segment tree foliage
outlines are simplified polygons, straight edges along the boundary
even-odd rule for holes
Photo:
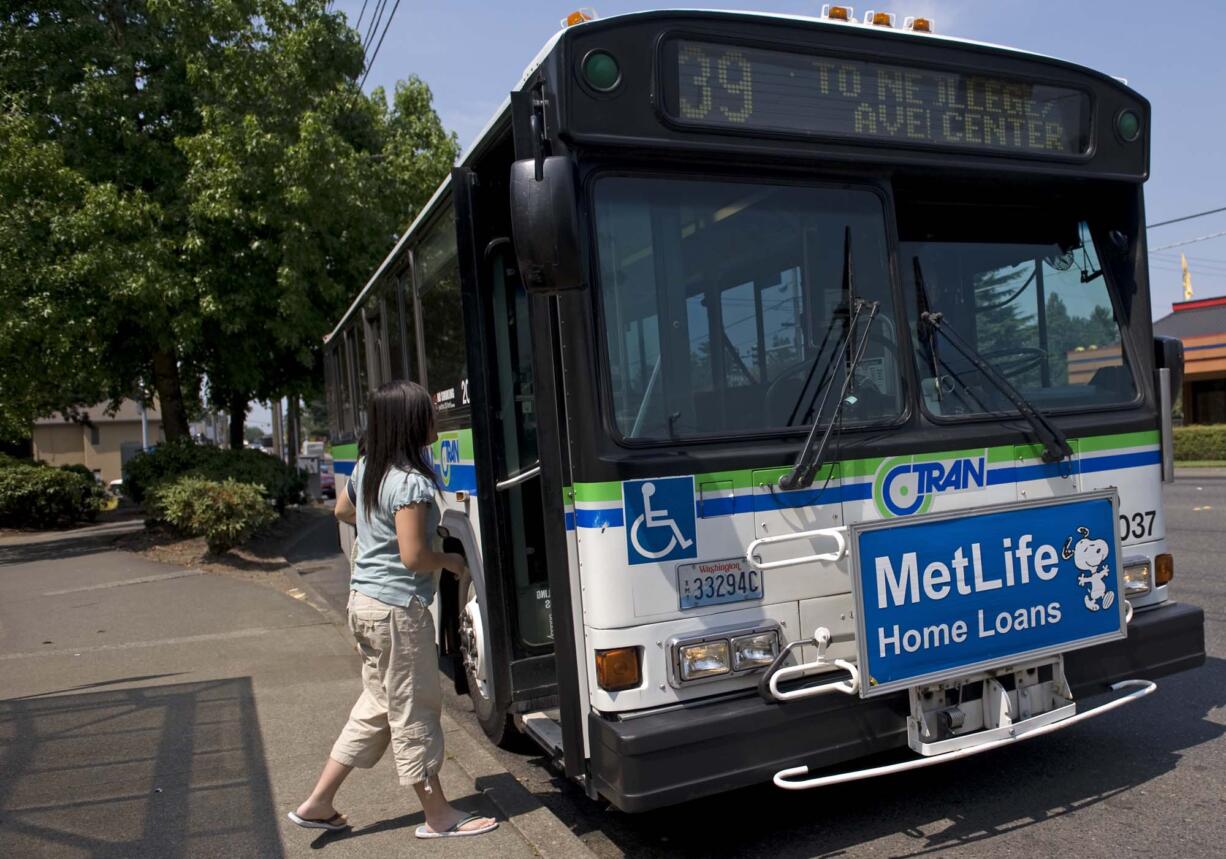
[[[364,96],[355,85],[364,61],[360,37],[324,0],[110,0],[94,2],[16,0],[0,12],[0,345],[0,436],[25,433],[33,417],[141,390],[159,395],[168,437],[185,431],[186,409],[202,389],[216,407],[316,389],[320,337],[455,160],[456,141],[441,128],[426,85],[413,77],[397,86],[390,100],[382,90]]]

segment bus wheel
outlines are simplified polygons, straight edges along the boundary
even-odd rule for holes
[[[460,653],[474,712],[483,730],[491,741],[500,746],[511,743],[516,733],[506,708],[497,708],[494,690],[494,668],[490,654],[486,652],[484,634],[484,619],[471,578],[465,578],[460,587],[459,634]]]

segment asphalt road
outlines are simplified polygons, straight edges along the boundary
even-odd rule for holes
[[[1043,738],[943,766],[816,791],[787,792],[765,785],[640,815],[627,815],[587,798],[530,749],[518,754],[495,749],[496,758],[601,856],[749,856],[753,857],[908,856],[942,852],[968,856],[1021,857],[1068,855],[1087,857],[1133,855],[1220,856],[1226,851],[1226,617],[1226,571],[1221,563],[1226,532],[1226,477],[1181,478],[1166,489],[1168,539],[1176,560],[1175,598],[1205,608],[1208,660],[1202,669],[1160,680],[1158,692],[1132,705]],[[480,734],[466,699],[451,697],[452,716],[469,732]]]

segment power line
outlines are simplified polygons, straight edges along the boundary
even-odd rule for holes
[[[1151,249],[1150,253],[1166,250],[1171,248],[1183,246],[1225,236],[1226,236],[1226,231],[1220,231],[1215,233],[1172,243]]]
[[[376,0],[376,5],[372,13],[372,17],[368,24],[366,35],[363,38],[362,45],[364,57],[368,54],[370,47],[374,40],[374,36],[378,33],[378,27],[382,22],[383,12],[386,7],[386,0]],[[369,68],[368,61],[365,68]]]
[[[354,25],[354,30],[360,30],[361,24],[367,5],[368,0],[363,0],[362,6],[356,21]]]
[[[359,85],[359,90],[363,87],[366,79],[374,65],[375,60],[400,4],[400,0],[396,0],[389,14],[385,25],[373,52],[367,65],[366,70]]]
[[[1226,212],[1226,207],[1221,207],[1168,220],[1147,225],[1146,229],[1151,229],[1159,227],[1223,212]]]

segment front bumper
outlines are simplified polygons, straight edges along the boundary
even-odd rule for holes
[[[813,771],[907,745],[908,698],[901,693],[866,700],[846,695],[823,695],[784,704],[768,703],[754,696],[618,720],[590,714],[591,776],[598,792],[623,811],[638,812],[770,780],[780,769],[805,764]],[[1109,683],[1131,678],[1150,679],[1200,666],[1205,660],[1203,613],[1197,606],[1169,603],[1134,614],[1125,639],[1065,654],[1065,673],[1076,697],[1102,692]]]

